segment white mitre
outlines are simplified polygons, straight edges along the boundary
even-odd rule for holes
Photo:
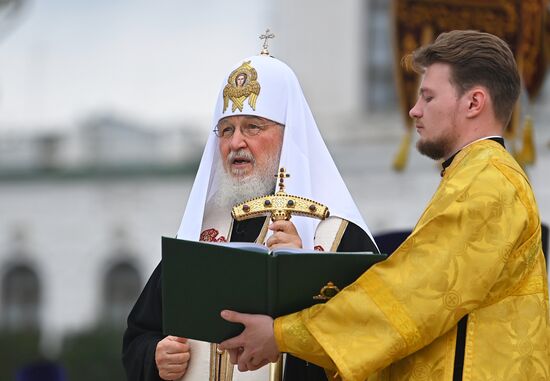
[[[284,167],[291,177],[285,183],[287,193],[311,199],[328,206],[331,215],[353,222],[360,227],[372,237],[335,164],[321,136],[294,72],[285,64],[279,60],[269,56],[253,56],[238,62],[223,82],[218,98],[211,127],[212,131],[221,118],[233,115],[254,115],[266,118],[285,125],[284,138],[279,167]],[[215,186],[214,176],[218,155],[218,137],[211,131],[206,145],[178,232],[178,239],[199,240],[207,197],[213,193],[210,187]],[[224,111],[224,90],[247,61],[245,67],[251,67],[257,74],[256,82],[259,86],[258,94],[251,93],[241,104],[242,110],[233,106],[232,100],[226,95],[227,107]],[[319,221],[306,217],[294,216],[291,221],[295,224],[305,249],[313,249],[314,234]],[[255,102],[250,102],[250,98],[255,98]]]

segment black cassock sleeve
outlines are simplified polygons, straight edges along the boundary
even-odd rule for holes
[[[122,358],[128,381],[161,381],[155,361],[155,352],[158,342],[165,337],[162,331],[162,302],[161,279],[161,264],[159,263],[152,274],[127,319],[127,328],[123,337],[123,349]]]

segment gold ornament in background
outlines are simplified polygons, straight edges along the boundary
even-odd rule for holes
[[[530,164],[534,164],[536,157],[536,148],[534,144],[534,138],[533,123],[532,118],[528,115],[525,119],[523,130],[523,138],[522,147],[520,151],[516,152],[515,157],[519,164],[523,166]]]
[[[488,0],[482,1],[460,0],[393,0],[393,19],[396,71],[395,75],[402,114],[406,122],[406,131],[393,164],[395,170],[403,170],[406,166],[413,125],[408,114],[415,103],[418,95],[418,75],[409,68],[399,65],[403,57],[417,48],[434,40],[440,33],[455,30],[472,29],[490,33],[500,37],[508,43],[516,59],[524,87],[530,103],[534,101],[539,93],[550,61],[550,49],[542,47],[550,47],[550,12],[548,0]],[[523,128],[523,147],[518,150],[524,156],[523,164],[531,164],[535,161],[532,127]],[[509,141],[514,152],[514,141],[518,136],[521,108],[519,103],[506,130],[506,137]]]

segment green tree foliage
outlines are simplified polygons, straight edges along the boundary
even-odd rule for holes
[[[36,331],[31,330],[21,331],[8,331],[4,330],[0,332],[0,380],[13,380],[18,369],[28,364],[35,362],[41,358],[39,346],[40,334]]]
[[[121,353],[123,328],[105,327],[101,326],[90,330],[69,335],[65,338],[60,359],[61,364],[65,367],[69,380],[90,381],[104,380],[119,381],[125,380],[125,376],[121,361]]]

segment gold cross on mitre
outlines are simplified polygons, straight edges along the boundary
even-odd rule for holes
[[[284,168],[280,168],[279,172],[275,177],[279,178],[279,190],[273,195],[268,195],[255,198],[234,206],[232,210],[232,214],[233,218],[239,221],[255,217],[270,215],[272,221],[283,220],[289,220],[293,214],[298,215],[315,218],[323,220],[330,215],[328,208],[324,205],[315,201],[303,197],[287,194],[284,190],[284,179],[290,176]]]
[[[265,55],[269,56],[268,45],[268,39],[276,38],[274,37],[276,36],[272,33],[270,33],[270,29],[266,29],[266,30],[265,34],[260,35],[259,38],[264,40],[263,44],[263,48],[260,53],[260,55]]]

